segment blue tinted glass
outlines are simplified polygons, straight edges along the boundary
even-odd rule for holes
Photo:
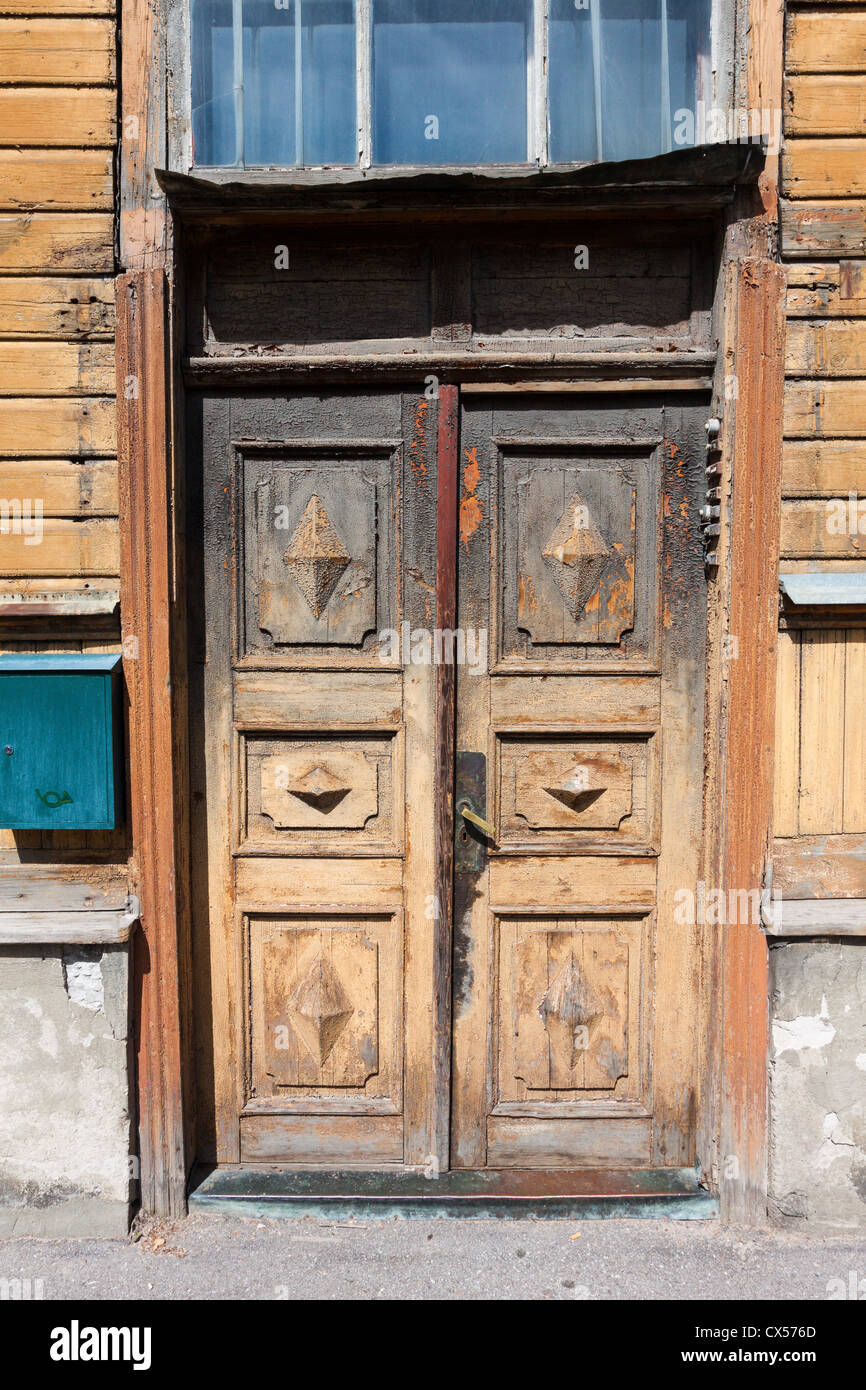
[[[521,163],[527,161],[527,67],[531,52],[531,0],[373,0],[373,160],[375,164],[460,165],[491,163]]]
[[[194,159],[196,163],[216,166],[232,164],[238,160],[235,133],[235,104],[233,90],[233,76],[232,9],[227,0],[192,0],[191,74],[192,120]]]
[[[192,108],[194,160],[197,165],[297,165],[354,164],[357,158],[355,79],[355,32],[353,0],[192,0]]]
[[[284,166],[355,165],[358,161],[355,0],[192,0],[192,124],[196,165]],[[529,73],[532,62],[532,0],[372,0],[371,76],[373,159],[375,164],[474,165],[527,161]],[[656,154],[700,139],[707,105],[711,0],[550,0],[549,48],[550,158],[554,162],[628,159]]]
[[[683,108],[694,112],[699,101],[709,53],[711,0],[585,0],[551,0],[549,33],[550,155],[552,162],[619,160],[656,155],[688,143],[689,123],[679,119]]]

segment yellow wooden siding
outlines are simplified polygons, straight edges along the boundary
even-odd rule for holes
[[[782,162],[783,183],[788,197],[817,199],[858,196],[866,194],[866,140],[841,137],[818,139],[802,138],[790,141],[786,148]]]
[[[46,209],[70,211],[110,211],[113,206],[113,173],[111,152],[95,150],[42,150],[26,149],[13,151],[0,149],[0,209],[7,211]]]
[[[866,374],[866,319],[856,320],[812,322],[796,318],[787,325],[786,368],[790,377],[826,376],[833,377],[857,377]]]
[[[859,73],[866,71],[866,11],[858,5],[823,4],[793,5],[789,7],[787,35],[786,62],[788,74],[808,72]]]
[[[859,220],[866,234],[866,168],[866,139],[858,138],[866,128],[866,3],[838,3],[790,4],[787,27],[784,115],[785,147],[782,163],[783,247],[790,254],[786,359],[785,449],[781,535],[781,558],[835,562],[860,558],[864,540],[857,529],[838,532],[838,511],[828,504],[864,489],[866,446],[866,239],[856,236]],[[800,261],[803,237],[812,249],[808,260]]]
[[[111,213],[36,213],[9,215],[0,214],[0,276],[5,272],[35,274],[67,274],[75,272],[101,273],[110,276],[114,268],[114,220]]]
[[[805,834],[842,833],[845,828],[844,806],[845,660],[846,632],[831,630],[803,631],[800,637],[800,699],[801,713],[799,751],[799,831]]]
[[[108,395],[114,391],[114,349],[112,343],[64,342],[5,342],[0,339],[0,396],[47,396],[91,394],[95,392]]]
[[[813,318],[841,316],[845,317],[866,316],[866,261],[842,259],[834,262],[791,262],[787,271],[788,280],[787,311],[789,319],[801,317]]]
[[[0,591],[37,590],[43,581],[55,592],[84,583],[117,584],[119,560],[114,369],[114,148],[116,137],[116,27],[109,0],[0,0]],[[17,504],[42,511],[41,533],[36,537],[15,521]]]
[[[92,456],[112,457],[117,452],[114,399],[96,397],[85,399],[45,398],[31,397],[8,400],[0,398],[0,456],[29,457],[40,455],[47,457],[77,456],[83,459]]]
[[[795,0],[788,5],[784,94],[785,149],[782,165],[782,250],[792,257],[862,256],[866,239],[866,194],[864,146],[856,137],[866,134],[866,3],[799,3]]]
[[[866,514],[861,519],[860,498],[866,499],[866,2],[796,3],[788,5],[784,99],[785,143],[781,169],[783,255],[788,261],[785,428],[780,549],[783,570],[866,568]],[[777,837],[846,835],[866,830],[866,629],[825,627],[779,633],[774,831]]]
[[[781,531],[781,549],[786,558],[799,559],[844,560],[866,557],[866,513],[861,518],[858,502],[844,499],[798,500],[786,499],[782,512]]]
[[[774,789],[774,832],[777,837],[792,836],[797,833],[799,807],[799,772],[800,708],[799,649],[797,635],[782,631],[778,639]]]
[[[119,563],[119,541],[116,522],[106,519],[86,520],[45,517],[39,529],[40,534],[35,544],[33,536],[13,531],[2,537],[3,543],[0,547],[0,575],[7,577],[24,576],[52,578],[65,575],[112,577],[117,575]]]
[[[48,148],[59,147],[78,149],[91,148],[110,148],[115,140],[117,98],[114,89],[103,87],[43,87],[25,88],[17,87],[0,90],[0,146]]]
[[[44,16],[112,16],[115,12],[115,0],[0,0],[0,16],[13,16],[29,18]]]
[[[8,494],[14,497],[41,497],[45,512],[53,518],[94,516],[115,518],[118,510],[118,481],[116,460],[89,460],[82,463],[69,459],[5,460],[4,467],[4,486]]]
[[[866,134],[866,77],[862,74],[851,75],[833,74],[814,74],[790,76],[785,85],[785,128],[789,136],[854,136]]]
[[[41,18],[0,18],[0,71],[4,84],[39,85],[47,84],[74,87],[81,85],[113,85],[116,71],[116,32],[113,20],[87,17],[66,18],[47,15]]]
[[[70,342],[106,340],[113,344],[114,328],[114,285],[112,279],[89,277],[76,278],[31,276],[0,277],[0,338],[5,340],[56,339]]]
[[[789,380],[786,386],[784,411],[785,433],[788,438],[812,437],[817,438],[866,437],[866,380],[849,380],[844,381],[826,380]]]
[[[844,440],[801,439],[786,441],[783,454],[782,488],[785,501],[802,497],[843,498],[852,490],[866,498],[866,440]]]

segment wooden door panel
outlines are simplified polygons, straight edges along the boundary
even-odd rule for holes
[[[249,966],[251,1086],[247,1108],[265,1108],[268,1099],[277,1099],[289,1110],[330,1112],[336,1107],[338,1097],[360,1102],[376,1097],[397,1114],[401,1112],[402,962],[402,924],[399,913],[286,913],[281,915],[245,914],[244,928]]]
[[[597,467],[575,458],[551,459],[502,452],[502,515],[513,523],[502,526],[502,572],[501,595],[502,656],[572,661],[596,648],[619,647],[625,633],[634,634],[636,610],[635,586],[643,577],[645,551],[655,542],[656,522],[642,495],[640,513],[644,534],[642,546],[636,535],[638,512],[637,484],[646,485],[640,468],[606,455]],[[645,601],[639,608],[638,634],[626,648],[647,650],[649,609]]]
[[[640,852],[653,847],[657,839],[659,738],[652,727],[626,734],[621,725],[612,732],[578,732],[536,725],[531,735],[520,725],[515,729],[494,728],[491,762],[497,849],[531,853],[589,852],[594,847],[609,849],[615,844],[619,853]]]
[[[276,727],[284,721],[297,728],[320,728],[321,712],[330,706],[335,713],[351,715],[351,723],[373,726],[383,723],[393,725],[399,722],[402,714],[402,676],[381,671],[327,670],[305,669],[303,681],[288,683],[279,671],[238,669],[234,681],[234,704],[236,720],[240,726]]]
[[[582,857],[574,855],[539,856],[502,854],[490,856],[488,866],[488,890],[491,910],[506,912],[509,904],[532,910],[593,908],[599,905],[649,907],[654,905],[657,877],[657,860],[653,857]]]
[[[467,822],[456,830],[454,1088],[452,1159],[455,1166],[609,1166],[692,1161],[696,1077],[694,1037],[699,1011],[694,933],[673,922],[673,893],[697,882],[702,790],[704,585],[698,512],[702,488],[701,411],[677,409],[661,399],[575,404],[553,396],[530,403],[478,395],[464,408],[462,441],[464,524],[459,555],[458,620],[464,628],[490,629],[492,661],[486,676],[458,669],[457,801],[492,826],[489,836]]]
[[[544,672],[545,680],[533,683],[531,706],[526,703],[524,684],[513,681],[492,681],[489,695],[491,718],[498,726],[544,723],[556,726],[588,729],[611,726],[621,728],[653,726],[658,721],[661,696],[659,682],[655,677],[631,674],[627,681],[613,679],[605,675],[583,675],[578,683],[570,676],[554,675]]]
[[[400,580],[396,522],[400,508],[400,447],[398,442],[370,443],[328,440],[308,443],[302,449],[274,451],[262,446],[238,446],[238,489],[246,522],[239,537],[244,545],[244,564],[238,567],[239,582],[240,650],[249,663],[266,654],[278,661],[281,650],[315,655],[332,648],[366,653],[368,660],[379,661],[378,631],[396,626]]]
[[[435,1056],[431,1009],[438,918],[427,910],[434,890],[433,768],[428,749],[434,718],[433,668],[401,665],[388,635],[403,622],[432,627],[430,596],[436,592],[436,405],[413,393],[345,392],[205,399],[203,411],[199,516],[205,659],[194,673],[193,691],[201,716],[192,772],[195,804],[201,805],[196,930],[199,1050],[213,1073],[214,1116],[205,1118],[203,1150],[222,1162],[279,1162],[331,1166],[418,1163],[442,1146],[428,1089],[417,1081],[432,1074]]]
[[[554,672],[581,662],[591,669],[652,668],[657,662],[659,616],[657,579],[661,494],[658,460],[660,421],[646,418],[623,422],[619,434],[611,434],[611,419],[601,410],[582,410],[579,430],[574,409],[562,421],[534,405],[522,409],[506,406],[490,417],[491,438],[484,444],[467,434],[466,466],[472,468],[486,450],[495,449],[497,475],[488,498],[496,558],[491,578],[490,617],[496,671]],[[488,478],[480,483],[479,496],[491,486]]]
[[[302,856],[317,852],[340,856],[401,854],[404,817],[403,728],[380,725],[364,730],[362,726],[339,729],[292,729],[280,737],[248,726],[238,731],[238,822],[236,838],[237,853]]]
[[[497,1018],[498,1095],[501,1102],[587,1097],[616,1090],[621,1097],[639,1098],[642,1070],[639,1005],[643,982],[646,930],[645,918],[512,918],[498,917]]]
[[[376,1168],[401,1165],[404,1157],[404,1125],[402,1116],[372,1116],[364,1115],[314,1116],[256,1115],[246,1114],[240,1121],[239,1161],[245,1164],[289,1165],[304,1168]]]
[[[267,911],[281,903],[291,907],[326,908],[333,905],[336,881],[351,901],[363,903],[371,910],[399,905],[402,901],[404,876],[403,859],[345,858],[339,864],[339,878],[335,880],[335,867],[330,857],[318,856],[302,857],[289,863],[284,859],[238,857],[235,862],[235,884],[238,898],[255,905],[255,910]]]
[[[570,1118],[546,1119],[537,1117],[518,1119],[491,1115],[487,1125],[486,1150],[488,1166],[492,1168],[510,1167],[551,1169],[560,1168],[573,1169],[577,1167],[626,1169],[648,1167],[652,1161],[652,1122],[646,1117],[621,1118],[607,1115],[596,1118]]]

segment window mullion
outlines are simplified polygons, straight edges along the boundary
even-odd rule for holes
[[[549,163],[549,136],[548,103],[549,0],[533,0],[533,32],[532,51],[527,87],[529,96],[528,105],[528,157],[530,162],[537,162],[542,168]]]
[[[295,131],[295,163],[297,167],[303,167],[305,161],[303,131],[304,106],[303,85],[303,42],[302,19],[302,0],[294,0],[294,109]]]
[[[232,0],[233,75],[234,110],[235,122],[235,164],[241,167],[245,167],[244,110],[243,34],[243,0]]]
[[[372,161],[372,117],[371,102],[372,80],[372,18],[371,14],[372,0],[355,0],[356,12],[356,70],[358,155],[361,168],[369,168]]]
[[[661,128],[660,135],[662,152],[671,151],[673,145],[671,123],[669,26],[668,21],[668,0],[661,0]]]
[[[602,80],[603,69],[602,56],[601,0],[591,0],[590,14],[591,20],[594,102],[596,133],[597,159],[600,163],[604,158]]]

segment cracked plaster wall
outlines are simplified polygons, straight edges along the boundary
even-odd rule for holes
[[[771,949],[772,994],[770,1193],[770,1216],[782,1225],[828,1233],[866,1229],[866,940],[825,940],[779,943]]]
[[[127,1230],[130,1198],[130,1124],[128,947],[45,947],[0,948],[0,1234],[122,1234]]]

